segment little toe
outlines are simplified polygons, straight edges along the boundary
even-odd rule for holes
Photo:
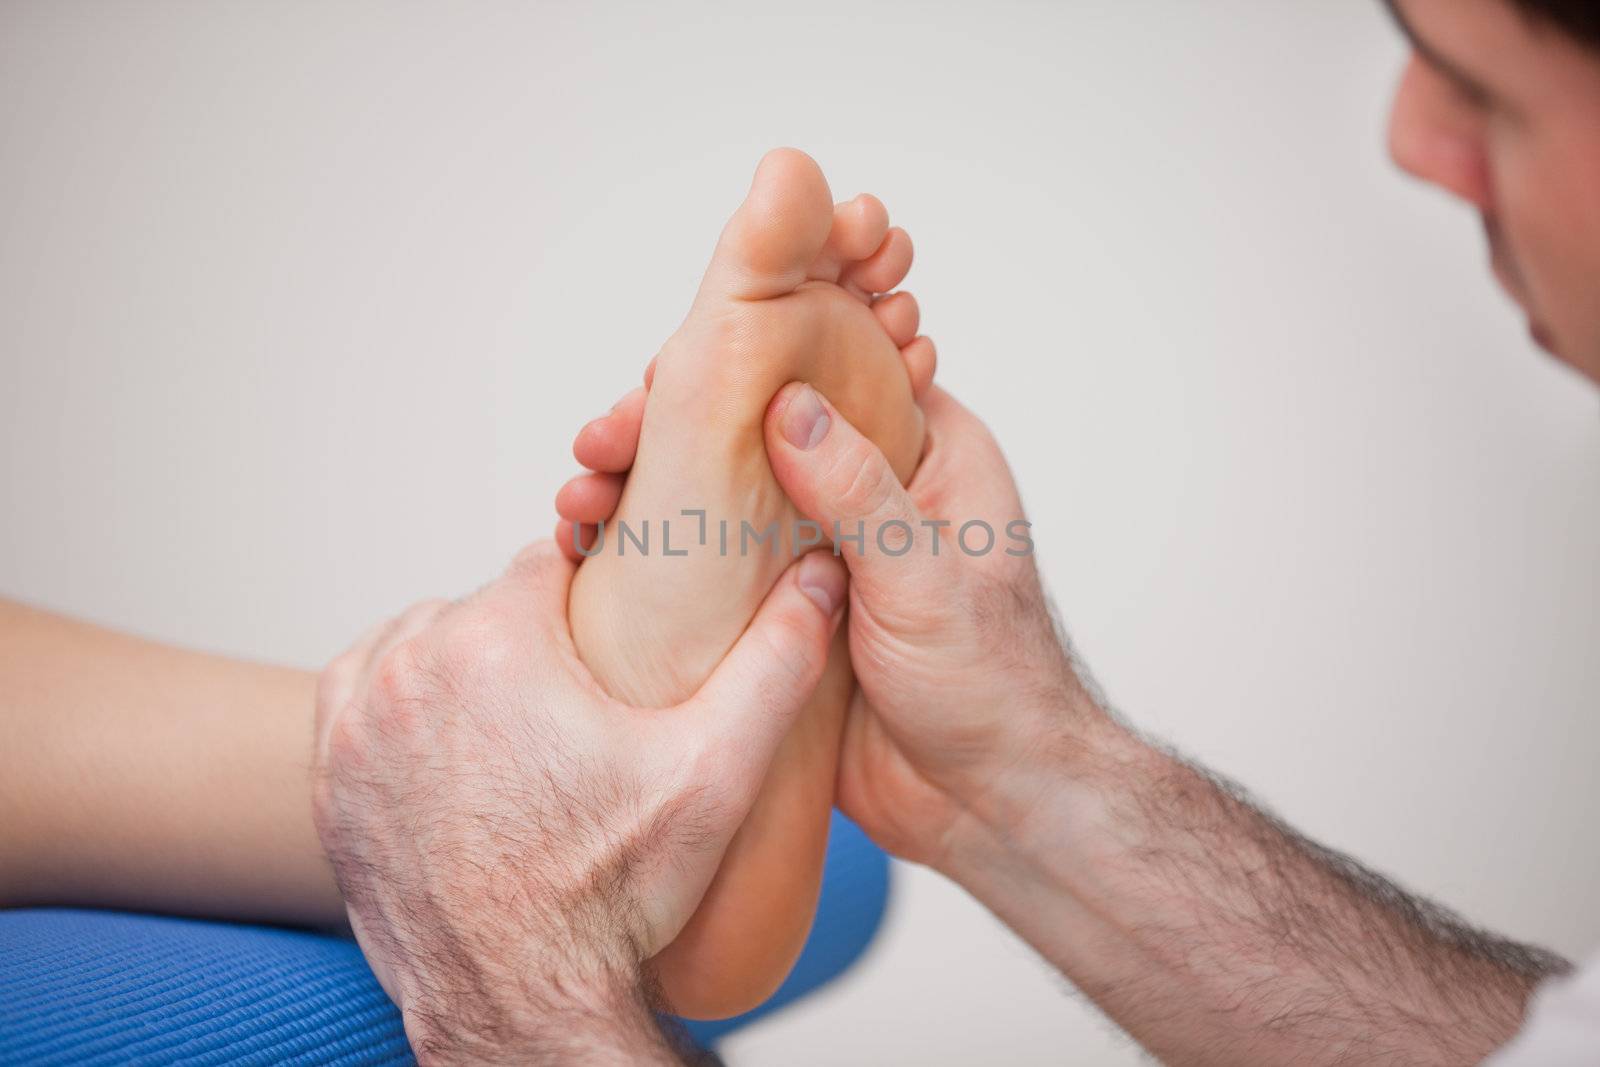
[[[900,291],[877,298],[872,305],[872,311],[897,348],[903,348],[916,337],[920,321],[920,310],[916,300],[910,292]]]
[[[759,166],[746,199],[725,227],[700,292],[713,293],[743,299],[767,299],[790,291],[806,280],[808,269],[820,254],[833,226],[832,198],[826,181],[816,162],[799,150],[781,147],[766,154]]]
[[[933,342],[928,336],[918,336],[902,347],[901,351],[914,398],[920,402],[933,382],[937,363],[937,353]]]
[[[639,387],[626,394],[611,411],[585,425],[579,432],[573,446],[573,454],[578,463],[589,470],[613,473],[625,472],[632,466],[637,450],[646,397],[646,389]]]
[[[878,249],[869,257],[846,268],[841,279],[841,284],[872,293],[887,292],[899,284],[910,270],[913,257],[913,249],[910,237],[904,229],[896,227],[890,229]]]
[[[591,549],[598,539],[598,532],[595,526],[576,524],[569,520],[562,519],[558,524],[555,533],[555,541],[562,554],[568,559],[574,562],[581,562],[589,554],[579,550],[578,545]]]

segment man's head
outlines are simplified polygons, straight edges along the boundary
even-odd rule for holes
[[[1484,218],[1495,276],[1525,311],[1540,344],[1600,383],[1600,0],[1387,0],[1414,48],[1394,103],[1389,136],[1391,154],[1403,169],[1454,194],[1478,209]]]

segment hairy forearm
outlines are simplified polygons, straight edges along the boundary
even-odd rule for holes
[[[245,919],[330,925],[342,921],[343,908],[311,821],[309,780],[315,675],[184,651],[0,601],[0,905],[95,905]]]
[[[1337,854],[1308,841],[1249,803],[1239,791],[1133,736],[1094,709],[1078,706],[1067,712],[1092,725],[1018,775],[1052,776],[1056,788],[1029,792],[1029,806],[1004,813],[981,843],[953,853],[953,874],[1037,947],[1119,1024],[1166,1062],[1185,1064],[1474,1064],[1515,1034],[1534,985],[1567,965],[1556,956],[1485,935]]]

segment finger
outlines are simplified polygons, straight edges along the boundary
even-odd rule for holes
[[[925,414],[928,441],[921,464],[910,482],[914,496],[920,499],[936,496],[959,501],[960,520],[983,519],[997,526],[1025,516],[1012,470],[995,438],[985,423],[942,388],[933,384],[918,401]]]
[[[454,603],[446,598],[435,598],[414,604],[399,616],[380,640],[372,657],[379,660],[397,645],[426,630]]]
[[[607,473],[590,473],[573,477],[558,491],[555,502],[557,512],[560,517],[576,523],[595,524],[610,517],[616,510],[626,481],[622,475]]]
[[[314,722],[315,752],[323,752],[323,743],[335,719],[343,712],[355,695],[357,681],[363,676],[372,657],[372,651],[394,620],[389,619],[371,627],[350,647],[329,663],[319,674],[315,698]]]
[[[315,717],[316,752],[323,753],[335,719],[349,710],[351,702],[367,691],[378,665],[396,645],[426,628],[451,604],[448,600],[434,599],[414,605],[398,616],[377,625],[366,632],[351,649],[336,659],[319,677]]]
[[[621,474],[632,466],[637,450],[647,394],[645,387],[637,387],[625,395],[611,411],[585,425],[579,432],[573,446],[573,455],[581,465],[590,470]]]
[[[546,540],[532,544],[518,553],[504,575],[477,594],[476,599],[521,620],[524,633],[537,633],[566,647],[571,646],[570,629],[567,620],[567,605],[572,577],[576,570],[575,562],[565,555],[556,542]]]
[[[417,603],[410,607],[390,623],[373,645],[356,688],[358,694],[363,693],[368,689],[380,664],[398,645],[426,630],[451,606],[452,602],[441,597]]]
[[[685,708],[704,721],[706,735],[714,738],[707,751],[727,808],[742,818],[753,802],[774,752],[815,690],[825,668],[830,641],[843,613],[848,583],[847,572],[839,560],[826,550],[809,553],[783,573],[743,635]]]
[[[851,573],[855,597],[873,608],[875,614],[899,605],[902,609],[952,587],[949,569],[953,559],[947,530],[937,553],[934,549],[933,533],[881,451],[851,426],[810,386],[793,382],[778,393],[768,410],[765,424],[768,458],[777,480],[803,514],[832,534]]]

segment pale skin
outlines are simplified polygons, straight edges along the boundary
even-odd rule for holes
[[[316,841],[307,799],[312,674],[200,656],[18,608],[1,615],[17,638],[0,678],[0,723],[20,764],[0,788],[11,814],[0,827],[0,903],[85,904],[330,926],[343,923],[344,907]],[[779,149],[762,161],[748,196],[727,224],[688,317],[651,364],[651,414],[643,416],[643,391],[625,398],[615,411],[635,415],[625,467],[642,440],[644,458],[632,474],[622,514],[654,523],[677,519],[680,545],[693,528],[681,507],[789,531],[798,516],[767,468],[760,422],[770,396],[793,377],[814,382],[855,418],[909,478],[923,444],[919,398],[931,383],[936,359],[911,293],[893,291],[912,265],[911,241],[871,195],[834,204],[818,166],[801,152]],[[743,830],[735,837],[695,919],[652,963],[667,1006],[685,1016],[720,1019],[758,1006],[787,975],[810,929],[826,847],[841,724],[852,682],[841,639],[806,712],[785,740]],[[687,560],[600,554],[583,568],[570,604],[577,647],[610,693],[643,707],[674,703],[692,695],[739,635],[793,553],[787,539],[748,557],[699,554]],[[602,436],[596,453],[581,434],[578,454],[602,469],[619,442]],[[622,482],[596,475],[614,511]],[[563,507],[585,503],[588,483],[563,495]]]
[[[351,926],[379,980],[401,1011],[410,1045],[421,1063],[676,1063],[677,1053],[653,1020],[658,1004],[641,981],[641,970],[690,920],[761,787],[772,758],[820,680],[844,607],[846,571],[828,552],[813,552],[781,574],[742,636],[695,693],[673,707],[638,709],[606,695],[577,655],[565,612],[574,566],[548,541],[523,552],[502,577],[460,603],[424,602],[370,634],[323,672],[316,700],[314,818],[349,908]]]
[[[848,637],[859,685],[847,722],[840,765],[839,802],[881,845],[951,876],[1010,925],[1163,1062],[1235,1065],[1297,1063],[1466,1064],[1479,1062],[1516,1033],[1533,988],[1568,965],[1553,954],[1485,934],[1283,826],[1235,790],[1120,724],[1095,695],[1055,633],[1032,562],[923,552],[896,559],[845,551],[852,575]],[[1486,216],[1497,276],[1526,311],[1539,343],[1592,380],[1600,380],[1600,303],[1592,299],[1600,231],[1600,57],[1549,26],[1525,18],[1502,0],[1396,0],[1394,7],[1417,48],[1396,100],[1390,140],[1399,165],[1465,200]],[[1004,461],[981,423],[936,389],[926,400],[930,445],[911,485],[903,490],[882,456],[807,386],[794,386],[776,398],[767,423],[768,454],[780,483],[805,514],[823,523],[919,523],[928,516],[1004,518],[1021,513]],[[566,517],[588,523],[606,511],[599,499],[591,512]]]
[[[913,556],[896,562],[922,571],[846,554],[852,573],[849,639],[859,685],[845,727],[838,785],[840,804],[884,846],[947,873],[995,910],[1150,1050],[1174,1063],[1473,1063],[1514,1033],[1532,987],[1564,965],[1549,955],[1471,931],[1298,837],[1195,769],[1142,740],[1099,705],[1056,639],[1032,565],[1005,557]],[[1401,15],[1434,56],[1414,60],[1397,99],[1391,141],[1400,164],[1466,199],[1496,220],[1502,257],[1546,347],[1591,378],[1600,377],[1600,311],[1587,294],[1600,239],[1595,188],[1580,179],[1600,160],[1600,74],[1593,56],[1546,27],[1527,25],[1501,0],[1399,0]],[[1021,514],[1004,462],[981,423],[936,390],[927,397],[930,450],[906,492],[886,459],[820,398],[791,388],[777,397],[765,427],[772,470],[799,510],[821,521]],[[587,433],[594,450],[627,455],[630,429],[624,412]],[[603,1034],[637,1013],[586,1012],[580,1032]],[[1497,95],[1466,94],[1440,54],[1488,84]]]
[[[838,802],[881,846],[951,877],[1012,927],[1162,1062],[1231,1065],[1299,1063],[1475,1064],[1516,1032],[1531,989],[1566,965],[1553,955],[1476,932],[1443,911],[1297,835],[1228,787],[1122,725],[1097,699],[1057,634],[1031,557],[929,552],[925,543],[902,558],[845,550],[851,577],[847,634],[858,681],[842,744]],[[980,518],[999,530],[1023,512],[1005,461],[983,423],[935,387],[926,401],[930,447],[910,486],[902,490],[883,456],[808,386],[794,386],[777,397],[767,423],[768,453],[786,492],[816,521],[872,531],[894,521],[920,531],[936,517]],[[820,441],[813,441],[818,410],[827,426]]]
[[[312,824],[307,784],[312,756],[311,712],[317,674],[184,651],[0,601],[0,762],[0,904],[98,906],[315,925],[341,924],[343,907]]]
[[[686,321],[652,361],[648,404],[626,399],[618,411],[642,411],[637,463],[625,485],[601,475],[564,492],[562,506],[569,509],[588,492],[620,491],[608,499],[632,530],[653,529],[653,553],[627,549],[615,527],[578,572],[569,604],[575,641],[586,662],[613,695],[644,707],[673,702],[692,693],[734,641],[789,558],[797,514],[768,469],[760,424],[767,402],[784,383],[799,376],[832,398],[891,456],[899,478],[909,477],[923,448],[922,414],[915,401],[933,375],[933,346],[917,333],[918,309],[909,292],[886,295],[908,271],[913,253],[906,232],[890,227],[883,204],[863,195],[835,206],[819,167],[801,152],[779,149],[763,159],[746,199],[726,227]],[[757,802],[693,921],[653,964],[673,1011],[692,1018],[723,1018],[753,1008],[778,988],[804,943],[815,907],[826,846],[841,725],[852,685],[848,657],[841,641],[807,710],[785,740]],[[744,527],[776,530],[771,547],[740,548]],[[732,526],[727,553],[720,551],[722,523]],[[667,557],[666,530],[682,556]]]

